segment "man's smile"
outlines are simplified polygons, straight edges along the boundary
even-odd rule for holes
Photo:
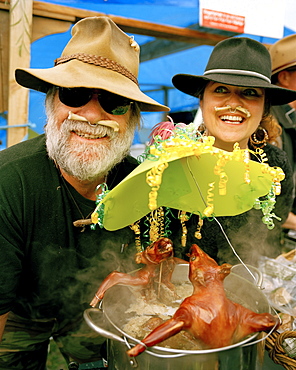
[[[107,138],[107,134],[92,134],[86,133],[82,131],[76,131],[75,130],[71,131],[71,132],[82,138],[90,140],[105,138]]]

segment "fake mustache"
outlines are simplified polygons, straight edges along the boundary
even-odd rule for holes
[[[94,123],[93,124],[88,121],[85,117],[75,114],[70,111],[69,110],[68,118],[69,120],[73,120],[87,122],[90,126],[95,127],[99,125],[100,125],[112,128],[115,131],[113,132],[118,132],[119,130],[119,125],[116,121],[110,120],[104,120],[98,121]]]
[[[247,118],[251,117],[251,114],[247,109],[240,106],[237,106],[233,111],[230,105],[228,105],[224,107],[214,107],[214,108],[216,112],[225,110],[229,110],[230,113],[237,113],[235,112],[239,111],[245,114]]]

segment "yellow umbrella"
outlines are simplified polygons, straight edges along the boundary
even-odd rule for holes
[[[273,168],[264,162],[263,150],[257,151],[257,155],[263,159],[261,163],[249,160],[249,150],[241,150],[236,144],[232,153],[214,148],[214,137],[206,137],[202,141],[183,136],[174,136],[150,146],[147,158],[119,184],[113,189],[102,196],[92,216],[93,224],[99,223],[108,230],[116,230],[132,224],[158,207],[163,206],[185,211],[205,217],[216,216],[231,216],[240,214],[251,209],[257,198],[266,195],[271,192],[277,194],[281,193],[279,181],[283,181],[284,173],[280,168]]]

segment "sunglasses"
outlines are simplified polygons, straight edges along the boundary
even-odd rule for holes
[[[87,104],[92,98],[94,94],[97,94],[97,98],[102,108],[108,113],[114,115],[122,115],[128,112],[132,101],[122,96],[114,94],[110,92],[103,90],[94,89],[81,87],[73,88],[58,87],[59,94],[59,98],[62,103],[70,107],[81,107]]]

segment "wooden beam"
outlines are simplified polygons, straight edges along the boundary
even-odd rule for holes
[[[11,0],[10,21],[10,25],[9,29],[10,33],[9,52],[9,90],[8,113],[8,125],[23,125],[27,123],[28,119],[28,90],[16,84],[14,77],[14,72],[17,67],[29,68],[30,62],[31,34],[32,24],[32,10],[33,0]],[[21,127],[17,128],[9,128],[7,134],[7,146],[13,145],[21,141],[28,132],[27,127]]]
[[[199,31],[192,29],[165,25],[157,23],[144,21],[98,12],[74,8],[53,4],[45,3],[38,1],[34,1],[33,6],[33,15],[43,17],[53,18],[71,22],[74,23],[83,18],[93,16],[108,16],[125,32],[131,34],[136,34],[149,36],[157,38],[167,39],[182,42],[191,43],[199,45],[207,39],[208,45],[214,45],[225,38],[218,33],[214,34],[214,33],[209,34],[205,31]]]
[[[119,19],[119,17],[111,16],[109,17],[121,28],[128,33],[132,33],[149,36],[157,38],[166,39],[181,42],[191,43],[195,45],[199,45],[206,40],[208,45],[214,45],[218,42],[226,38],[218,34],[208,34],[207,32],[203,32],[187,28],[183,28],[174,26],[168,26],[155,23],[148,22],[144,22],[131,19]]]
[[[9,18],[9,12],[4,12],[0,10],[0,20],[1,24],[0,35],[0,113],[4,112],[8,110],[8,87],[9,81],[8,72],[9,58],[8,54],[9,48],[9,29],[10,25]]]
[[[33,1],[33,16],[39,16],[45,18],[57,19],[70,22],[75,23],[79,20],[86,17],[101,16],[107,15],[104,13],[94,11],[71,7],[38,1]],[[5,0],[0,0],[3,1]]]

